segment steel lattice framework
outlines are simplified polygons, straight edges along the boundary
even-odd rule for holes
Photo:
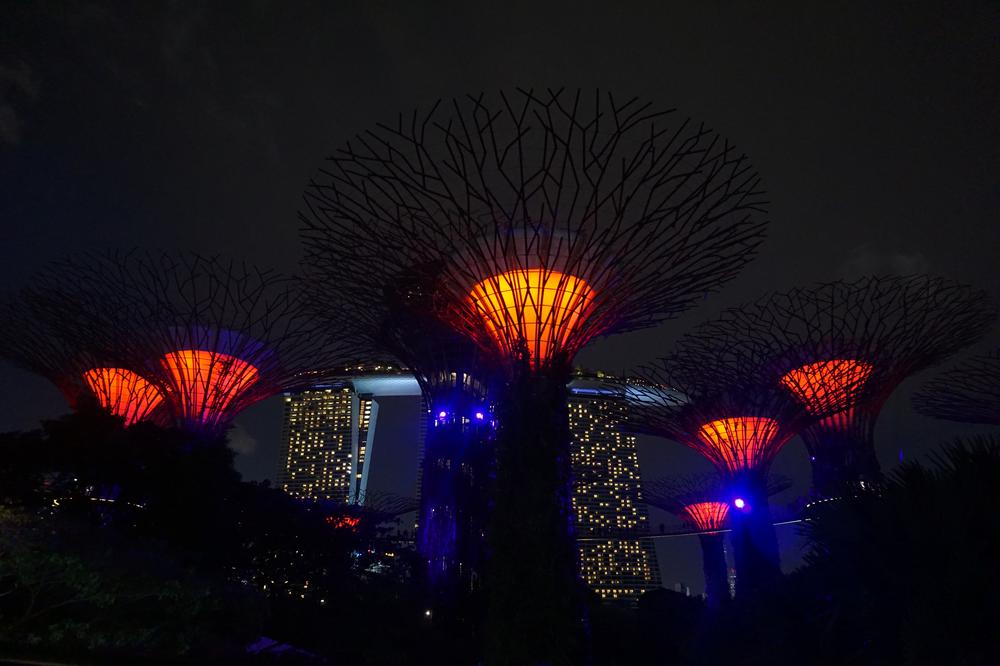
[[[392,284],[384,285],[382,296],[387,307],[378,307],[370,291],[324,289],[321,283],[313,282],[306,287],[314,296],[317,317],[332,324],[349,321],[352,335],[376,354],[387,353],[412,372],[421,387],[428,420],[421,471],[421,485],[417,548],[427,563],[432,596],[447,604],[461,586],[467,588],[482,574],[487,486],[493,454],[492,445],[491,383],[494,371],[488,358],[471,341],[434,317],[430,306],[438,271],[437,267],[427,264],[413,268]]]
[[[310,263],[328,282],[379,288],[379,282],[431,261],[441,267],[433,304],[438,315],[506,362],[526,353],[538,367],[571,361],[573,354],[595,336],[647,327],[677,314],[738,273],[762,238],[764,196],[747,158],[707,127],[635,99],[619,100],[608,94],[556,91],[469,96],[375,127],[338,150],[306,191],[303,234]]]
[[[133,251],[87,255],[58,262],[43,271],[25,292],[25,298],[56,336],[70,340],[97,340],[99,349],[108,350],[126,368],[157,388],[173,424],[198,433],[217,434],[224,430],[240,411],[265,397],[307,383],[310,368],[342,365],[354,355],[347,339],[321,327],[306,312],[304,296],[293,279],[234,260],[196,255]]]
[[[919,413],[935,418],[961,422],[1000,425],[1000,349],[970,358],[945,371],[925,384],[912,398],[913,405]]]
[[[569,489],[569,447],[565,387],[574,355],[594,337],[644,328],[677,315],[732,278],[749,261],[762,237],[765,201],[757,176],[746,157],[709,128],[647,103],[599,92],[518,90],[511,93],[465,96],[398,119],[359,135],[336,152],[306,190],[302,219],[308,271],[328,285],[374,294],[372,308],[392,308],[381,295],[416,267],[433,265],[436,279],[429,307],[435,317],[469,338],[505,372],[506,382],[497,393],[497,492],[492,533],[493,564],[491,653],[517,663],[567,659],[580,623]]]
[[[16,293],[8,294],[0,306],[0,354],[14,364],[44,377],[55,385],[73,409],[89,399],[108,411],[124,419],[127,425],[162,415],[162,389],[139,374],[131,359],[109,341],[107,331],[89,326],[89,314],[78,308],[55,312],[47,306],[58,294],[37,285]]]
[[[628,429],[675,440],[697,451],[713,464],[730,498],[740,497],[744,504],[743,510],[729,513],[733,526],[734,556],[742,595],[752,596],[765,588],[780,574],[777,544],[768,503],[767,479],[771,462],[783,446],[809,422],[809,414],[801,404],[779,386],[760,382],[756,375],[747,372],[740,356],[706,352],[699,344],[705,330],[703,324],[678,340],[677,350],[657,363],[639,369],[636,374],[644,380],[634,387]]]
[[[699,358],[718,358],[741,375],[756,376],[760,383],[793,397],[813,419],[801,433],[813,460],[815,490],[822,496],[838,495],[844,487],[879,481],[879,467],[874,451],[874,425],[882,406],[901,381],[979,339],[992,325],[997,313],[985,292],[943,278],[919,275],[900,277],[870,277],[851,282],[833,282],[770,295],[748,305],[728,310],[717,320],[700,327],[698,336],[687,337],[684,350]]]

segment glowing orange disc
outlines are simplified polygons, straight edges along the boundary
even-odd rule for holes
[[[94,368],[83,373],[83,379],[102,407],[125,420],[126,425],[130,425],[147,417],[162,400],[162,395],[156,387],[139,375],[124,368],[109,367],[105,368]]]
[[[781,383],[795,395],[812,415],[828,415],[840,412],[854,406],[858,392],[871,375],[873,368],[871,363],[850,359],[836,359],[806,364],[785,374],[781,379]]]
[[[172,376],[176,387],[176,396],[182,417],[187,420],[205,423],[217,423],[235,399],[258,380],[259,373],[256,367],[238,358],[223,353],[200,350],[181,350],[163,355],[162,363]]]
[[[779,425],[776,420],[764,417],[731,417],[712,421],[701,426],[696,436],[711,449],[713,459],[723,463],[732,472],[753,467],[768,457],[770,448],[774,443],[779,431]]]
[[[699,530],[708,531],[723,529],[729,510],[729,504],[725,502],[711,501],[690,504],[684,507],[684,511],[690,520]]]
[[[571,275],[540,269],[519,269],[485,279],[472,288],[470,297],[486,329],[502,350],[508,353],[514,352],[523,341],[527,345],[532,364],[536,366],[550,359],[554,353],[565,346],[568,339],[592,305],[595,293],[585,281]]]

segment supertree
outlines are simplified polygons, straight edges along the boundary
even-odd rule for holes
[[[988,353],[972,357],[943,372],[924,385],[912,398],[913,405],[919,413],[935,418],[961,422],[1000,425],[1000,349]]]
[[[50,296],[33,288],[6,296],[0,307],[0,355],[18,366],[45,377],[58,388],[69,405],[74,409],[91,399],[102,408],[123,419],[126,425],[153,418],[164,397],[160,388],[136,372],[137,367],[129,367],[132,361],[121,354],[121,350],[108,343],[106,331],[89,326],[89,313],[75,309],[53,315],[45,306]]]
[[[746,372],[756,374],[767,386],[779,386],[806,409],[814,420],[801,433],[813,463],[814,491],[821,497],[837,497],[847,488],[866,488],[878,483],[881,474],[874,447],[874,426],[882,406],[901,381],[979,339],[992,325],[997,313],[985,292],[939,277],[919,275],[902,277],[868,277],[852,282],[839,281],[769,295],[751,304],[725,311],[719,319],[704,326],[690,345],[702,354],[735,357]]]
[[[643,484],[643,497],[648,504],[673,513],[692,529],[697,530],[702,552],[707,602],[710,608],[718,608],[730,598],[723,531],[727,527],[731,499],[727,494],[718,476],[712,474],[685,477],[657,479]]]
[[[307,370],[343,363],[354,354],[349,341],[307,316],[303,293],[293,279],[237,261],[196,255],[133,251],[92,254],[56,262],[40,274],[25,295],[54,330],[73,327],[62,335],[69,339],[78,334],[94,335],[105,349],[114,349],[114,357],[126,360],[124,366],[158,389],[171,424],[201,436],[213,437],[222,433],[242,410],[260,400],[308,381]]]
[[[743,365],[741,357],[704,349],[700,343],[706,326],[702,325],[681,337],[674,352],[656,363],[642,367],[636,373],[643,381],[634,383],[628,429],[674,440],[702,454],[714,467],[721,480],[721,487],[735,510],[730,513],[734,558],[738,580],[738,596],[745,598],[755,596],[780,576],[779,556],[769,503],[768,475],[771,463],[783,446],[809,422],[810,416],[801,404],[779,386],[763,383]]]
[[[413,268],[392,284],[386,284],[381,295],[388,308],[373,307],[370,291],[324,289],[318,281],[308,287],[315,296],[316,316],[326,321],[349,320],[353,337],[369,346],[373,353],[388,353],[412,372],[421,387],[427,420],[421,474],[420,507],[418,517],[417,549],[426,563],[432,598],[448,603],[461,588],[468,590],[480,580],[484,558],[488,481],[491,474],[493,417],[490,390],[493,371],[489,359],[469,340],[433,317],[430,301],[439,269],[429,264]]]
[[[710,608],[717,609],[730,599],[724,539],[734,498],[719,475],[710,473],[656,479],[643,484],[643,497],[648,504],[674,514],[689,528],[697,531],[702,551],[707,603]],[[791,483],[787,478],[770,476],[767,486],[767,495],[774,495],[790,487]]]
[[[311,266],[333,284],[378,291],[410,268],[431,262],[441,266],[432,301],[434,316],[468,337],[495,359],[504,379],[497,394],[497,480],[491,532],[489,661],[497,664],[565,660],[579,645],[580,609],[570,502],[566,387],[574,354],[595,337],[647,327],[684,311],[740,271],[761,239],[764,200],[755,173],[744,156],[708,128],[634,99],[620,100],[610,94],[520,90],[507,94],[466,96],[364,132],[334,154],[306,192],[303,234]]]

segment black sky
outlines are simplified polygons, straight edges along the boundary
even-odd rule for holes
[[[871,273],[928,271],[972,282],[1000,297],[997,257],[1000,204],[1000,3],[833,3],[503,2],[368,2],[133,3],[4,1],[0,6],[0,285],[16,288],[47,260],[84,249],[141,245],[229,253],[292,271],[299,255],[296,212],[303,184],[322,159],[354,132],[439,97],[514,86],[597,87],[670,105],[711,124],[748,153],[764,177],[772,201],[772,229],[760,257],[723,293],[662,329],[596,342],[579,359],[588,366],[620,371],[662,353],[677,334],[725,306],[800,283]],[[907,399],[919,378],[898,390],[878,425],[882,464],[919,455],[949,433],[961,430],[912,415]],[[63,409],[57,393],[44,382],[0,365],[0,429],[24,428]],[[255,451],[240,462],[245,475],[261,478],[275,466],[278,409],[272,402],[240,418],[242,442]],[[642,463],[655,474],[700,463],[680,446],[647,440]],[[804,467],[800,444],[790,444],[777,465],[798,474]],[[979,348],[1000,344],[996,333]]]

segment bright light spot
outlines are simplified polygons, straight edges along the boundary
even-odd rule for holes
[[[476,412],[475,414],[475,418],[478,420],[483,420],[484,418],[484,413],[482,412]]]
[[[487,330],[503,351],[509,353],[516,351],[521,341],[525,341],[533,365],[546,361],[556,352],[561,350],[577,327],[590,313],[595,296],[594,290],[582,279],[555,271],[540,269],[518,269],[484,279],[472,288],[470,297]]]
[[[432,610],[430,609],[428,609],[424,611],[424,613],[425,617],[429,617],[428,618],[432,616]]]
[[[741,498],[736,498],[734,501],[734,506],[738,509],[744,509],[746,505],[745,501]]]

